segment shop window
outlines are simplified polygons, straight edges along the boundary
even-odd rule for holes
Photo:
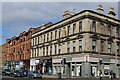
[[[76,69],[77,67],[76,74],[77,72],[76,76],[81,76],[81,66],[77,66]]]
[[[79,40],[79,51],[82,51],[82,40]]]
[[[95,66],[91,66],[91,74],[93,77],[97,77],[97,67]]]
[[[79,32],[82,32],[82,21],[80,21],[79,24]]]
[[[110,75],[110,67],[106,65],[104,67],[104,74],[106,75]]]
[[[108,53],[111,53],[111,43],[108,43]]]
[[[92,50],[95,51],[96,51],[96,40],[93,40],[92,43]]]
[[[71,52],[70,51],[70,42],[68,42],[67,45],[67,53]]]
[[[75,66],[72,66],[72,76],[75,76]]]
[[[73,34],[76,33],[76,23],[74,23],[73,26]]]

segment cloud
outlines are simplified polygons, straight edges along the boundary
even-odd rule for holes
[[[118,12],[117,8],[118,6],[117,2],[113,3],[115,2],[103,2],[105,3],[97,2],[3,2],[2,5],[2,28],[3,28],[2,30],[4,35],[7,35],[13,37],[15,35],[20,35],[18,34],[24,31],[26,31],[31,27],[36,27],[49,22],[53,22],[53,23],[58,21],[62,19],[63,12],[67,10],[71,11],[75,8],[74,12],[78,13],[79,12],[85,9],[90,9],[95,11],[97,8],[98,4],[102,4],[105,11],[106,16],[108,12],[110,7],[115,7],[115,11]],[[4,42],[6,38],[5,36],[4,40]]]
[[[75,3],[77,2],[71,3],[73,2],[69,3],[70,2],[64,3],[53,2],[51,3],[52,2],[47,3],[41,2],[18,2],[20,3],[15,2],[11,3],[12,2],[4,2],[3,5],[2,9],[3,8],[2,12],[3,14],[3,25],[6,25],[4,26],[9,25],[9,26],[12,25],[18,25],[25,24],[23,25],[28,24],[33,24],[37,22],[44,22],[42,23],[52,20],[56,20],[61,17],[62,17],[63,12],[66,10],[71,10],[75,8],[76,8],[77,12],[78,12],[83,9],[90,9],[97,8],[97,5],[100,3],[95,2],[91,3],[93,2],[89,3],[86,2],[82,3]],[[104,3],[105,5],[105,7],[110,6],[110,4],[112,4],[115,8],[116,4],[115,6],[114,3]],[[85,6],[86,5],[88,6]]]

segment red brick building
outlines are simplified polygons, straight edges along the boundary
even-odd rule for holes
[[[20,33],[18,37],[15,36],[10,39],[7,39],[6,42],[7,46],[6,50],[5,59],[6,63],[5,64],[5,68],[15,69],[28,68],[29,68],[30,64],[30,60],[29,62],[30,58],[31,46],[31,34],[34,33],[35,29],[34,28],[30,28],[27,33],[26,31],[25,33],[25,31],[21,33]]]

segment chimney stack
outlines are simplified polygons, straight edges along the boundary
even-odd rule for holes
[[[98,12],[99,13],[104,14],[104,10],[101,4],[99,5],[98,6],[97,10]]]
[[[69,11],[65,11],[63,17],[63,19],[65,19],[73,15],[75,15],[75,13]]]
[[[110,8],[108,15],[113,18],[115,18],[116,14],[115,13],[114,8]]]

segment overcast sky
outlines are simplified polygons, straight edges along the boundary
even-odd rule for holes
[[[64,11],[68,10],[77,13],[81,11],[86,9],[91,10],[97,11],[96,10],[98,5],[101,3],[105,11],[106,16],[108,12],[110,7],[114,7],[117,14],[118,12],[118,3],[116,2],[104,2],[100,3],[96,2],[3,2],[2,5],[2,21],[1,20],[0,22],[2,22],[2,35],[0,32],[0,34],[3,40],[1,44],[5,43],[6,39],[11,38],[14,36],[18,36],[21,32],[26,31],[31,27],[37,27],[41,25],[46,23],[51,22],[55,23],[61,20],[62,20],[62,16]],[[75,9],[74,11],[72,10]]]

